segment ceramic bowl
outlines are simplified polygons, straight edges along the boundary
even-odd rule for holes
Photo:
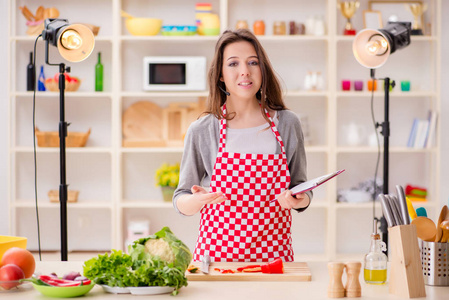
[[[157,35],[159,32],[161,28],[162,24],[162,19],[148,18],[126,18],[125,25],[130,34],[137,36],[150,36]]]
[[[23,237],[7,236],[0,236],[0,259],[1,259],[4,253],[9,249],[13,247],[18,247],[24,249],[26,249],[27,243],[27,238]]]
[[[88,293],[95,285],[95,284],[71,287],[59,287],[49,286],[37,285],[33,283],[33,287],[41,293],[42,295],[50,297],[65,298],[79,297],[84,295]]]

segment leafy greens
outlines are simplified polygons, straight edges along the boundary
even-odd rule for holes
[[[151,236],[135,241],[131,247],[129,255],[119,250],[112,250],[111,254],[106,253],[86,261],[83,266],[84,276],[92,280],[97,284],[102,284],[114,287],[166,286],[174,287],[173,295],[178,294],[180,288],[187,285],[187,279],[185,276],[185,271],[193,256],[187,246],[174,235],[168,227],[164,227],[162,230]],[[166,241],[160,249],[148,250],[148,247],[158,239]],[[152,246],[160,245],[160,240],[159,243]],[[153,255],[157,253],[160,255]],[[172,260],[166,258],[172,258]]]

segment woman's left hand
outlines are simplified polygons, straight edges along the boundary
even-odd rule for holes
[[[296,209],[303,208],[308,206],[310,202],[309,196],[305,193],[295,194],[297,195],[292,195],[292,194],[291,190],[285,190],[280,194],[278,195],[276,199],[277,199],[281,207],[285,209]]]

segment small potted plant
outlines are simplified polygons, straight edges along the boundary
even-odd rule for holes
[[[173,194],[178,184],[179,180],[179,174],[180,168],[179,163],[175,164],[170,164],[164,163],[161,167],[156,170],[155,181],[157,186],[160,186],[162,191],[164,201],[168,202],[172,201]]]

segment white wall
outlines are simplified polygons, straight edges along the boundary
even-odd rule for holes
[[[443,1],[442,18],[442,36],[441,53],[442,57],[441,72],[441,99],[442,103],[440,120],[441,124],[441,139],[442,137],[441,146],[441,180],[440,185],[441,205],[449,205],[449,183],[448,185],[449,177],[449,154],[448,156],[449,148],[449,137],[447,134],[447,130],[449,127],[449,84],[449,56],[448,58],[449,50],[449,18],[445,17],[449,11],[449,1]]]
[[[7,61],[8,44],[9,44],[7,39],[8,35],[8,1],[0,1],[0,36],[4,39],[0,45],[0,101],[0,235],[8,235],[9,231],[8,184],[8,169],[7,171],[8,153],[8,100],[9,102],[7,81],[8,75],[8,59]]]
[[[0,45],[0,64],[1,68],[0,77],[0,236],[9,234],[8,182],[8,172],[7,168],[8,164],[8,101],[10,101],[8,94],[8,62],[7,58],[8,44],[6,37],[8,37],[8,6],[7,1],[0,1],[0,36],[4,39]],[[442,27],[444,29],[442,39],[442,72],[441,76],[442,96],[442,105],[440,118],[442,131],[441,138],[442,153],[441,162],[441,188],[440,192],[441,198],[441,205],[448,204],[449,194],[449,185],[445,183],[449,180],[449,157],[447,154],[449,151],[449,137],[445,133],[445,129],[449,128],[449,92],[449,71],[447,70],[449,66],[449,57],[446,56],[449,52],[449,18],[443,18]],[[449,12],[449,1],[443,1],[442,15],[445,16],[445,12]]]

